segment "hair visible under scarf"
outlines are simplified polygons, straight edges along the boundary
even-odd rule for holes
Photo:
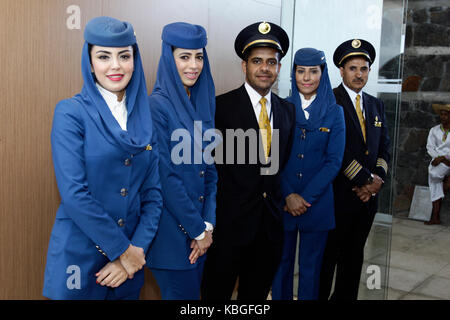
[[[152,134],[152,124],[148,101],[147,91],[141,59],[138,46],[135,41],[134,30],[130,24],[110,17],[100,17],[92,19],[87,25],[85,32],[86,41],[83,47],[81,64],[84,83],[82,91],[79,95],[75,96],[97,124],[100,130],[105,129],[106,138],[112,142],[114,141],[128,153],[136,154],[146,149],[151,140]],[[96,87],[95,80],[91,72],[90,54],[88,49],[89,44],[101,46],[122,47],[133,45],[135,49],[134,58],[134,71],[131,79],[126,88],[128,118],[127,123],[127,131],[122,130],[109,109],[105,101]]]
[[[215,89],[210,69],[209,61],[205,47],[207,43],[206,32],[204,28],[200,26],[181,22],[176,22],[165,26],[162,33],[162,54],[159,62],[156,82],[151,97],[158,101],[161,98],[170,101],[171,112],[177,115],[179,119],[190,133],[193,137],[194,131],[194,121],[201,121],[202,125],[202,132],[214,127],[215,99]],[[172,50],[173,47],[187,49],[199,49],[203,48],[203,68],[201,73],[195,84],[190,89],[190,96],[189,98],[178,73]]]
[[[297,51],[295,55],[293,68],[291,75],[291,95],[287,100],[295,104],[296,108],[296,125],[311,131],[316,129],[320,126],[322,119],[326,114],[329,107],[336,104],[336,101],[332,89],[328,73],[328,69],[324,52],[313,48],[302,48]],[[310,115],[309,120],[306,119],[303,111],[295,76],[296,72],[296,68],[298,65],[307,66],[321,66],[322,73],[319,85],[316,92],[316,97],[309,107],[306,108]]]

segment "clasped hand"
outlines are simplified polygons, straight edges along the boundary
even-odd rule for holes
[[[296,193],[292,193],[286,197],[286,205],[284,206],[284,210],[289,212],[292,216],[300,216],[300,215],[305,213],[310,206],[311,208],[311,204],[306,201],[302,196]]]
[[[107,286],[115,288],[119,286],[128,279],[132,279],[134,275],[137,271],[141,270],[146,263],[145,258],[144,250],[142,248],[134,246],[130,244],[127,250],[117,259],[113,261],[108,263],[98,272],[94,275],[97,277],[96,282],[103,286]]]
[[[436,166],[440,164],[440,163],[444,163],[446,166],[450,166],[450,160],[449,160],[444,156],[441,156],[434,158],[432,162],[431,161],[432,166]]]
[[[195,263],[200,256],[204,255],[213,242],[212,237],[212,231],[206,231],[205,229],[205,237],[201,240],[197,240],[193,239],[191,242],[190,248],[192,249],[191,253],[189,257],[189,260],[191,264],[195,264]]]
[[[381,189],[382,185],[384,182],[378,175],[374,174],[373,177],[373,182],[360,187],[355,187],[352,189],[360,199],[364,203],[369,201],[371,197],[376,195],[379,191]]]

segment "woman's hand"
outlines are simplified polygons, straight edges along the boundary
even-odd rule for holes
[[[193,239],[190,246],[192,250],[190,255],[189,258],[191,264],[194,264],[200,256],[204,255],[213,242],[212,237],[212,232],[210,231],[205,231],[205,237],[201,240],[197,240]]]
[[[134,274],[138,271],[146,264],[144,251],[142,248],[131,245],[128,248],[119,258],[120,262],[126,271],[128,275],[129,279],[133,279]]]
[[[291,215],[296,216],[300,216],[300,215],[305,213],[310,206],[311,208],[311,204],[306,201],[301,195],[294,193],[292,193],[286,197],[286,203],[285,210],[289,212]]]
[[[114,261],[107,264],[98,272],[94,275],[98,278],[96,280],[97,284],[114,288],[118,287],[127,280],[128,276],[127,272],[118,259]]]

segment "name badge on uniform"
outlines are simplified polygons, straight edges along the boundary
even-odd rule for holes
[[[330,129],[325,127],[321,127],[320,126],[319,131],[324,132],[330,132]]]
[[[377,121],[379,120],[377,116],[375,118],[374,126],[377,127],[381,127],[382,126],[382,122],[381,121]]]

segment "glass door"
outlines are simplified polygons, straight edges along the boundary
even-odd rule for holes
[[[379,198],[379,208],[365,248],[365,259],[362,271],[359,295],[359,299],[369,300],[387,299],[391,233],[393,209],[393,183],[395,174],[396,152],[401,95],[404,44],[405,36],[405,16],[407,0],[343,0],[339,1],[329,0],[316,1],[312,0],[283,0],[282,5],[281,23],[283,27],[289,34],[291,41],[290,50],[282,62],[282,67],[278,83],[278,94],[283,97],[290,96],[290,71],[292,67],[293,56],[298,49],[305,47],[313,47],[324,51],[327,58],[330,78],[333,88],[341,83],[340,71],[334,66],[332,59],[334,51],[339,44],[348,39],[357,38],[365,39],[374,45],[377,54],[376,61],[372,64],[369,79],[364,91],[381,99],[385,103],[387,122],[391,142],[390,146],[391,156],[388,175]]]

